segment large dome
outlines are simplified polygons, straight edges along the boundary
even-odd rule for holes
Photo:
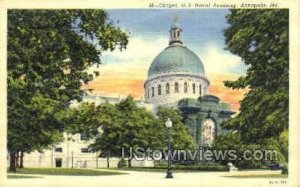
[[[145,94],[145,102],[153,104],[156,106],[162,106],[177,107],[178,102],[183,99],[188,98],[196,99],[207,94],[209,84],[209,80],[206,77],[203,64],[197,55],[183,44],[181,37],[183,32],[175,18],[170,30],[170,35],[169,46],[167,47],[155,57],[148,71],[148,77],[144,84]]]
[[[199,57],[192,51],[186,47],[182,45],[170,45],[161,52],[153,61],[149,69],[148,74],[148,78],[158,74],[164,73],[175,72],[184,72],[196,74],[200,75],[201,74],[205,74],[204,67]]]

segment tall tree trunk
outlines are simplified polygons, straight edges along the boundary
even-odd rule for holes
[[[25,152],[21,151],[20,160],[20,166],[18,167],[23,168],[24,168],[23,161],[24,157],[24,153]]]
[[[15,154],[15,167],[18,168],[19,166],[19,152],[18,150]]]
[[[109,161],[110,157],[110,151],[108,151],[107,156],[107,168],[110,168],[110,162],[109,164],[110,159]]]
[[[134,157],[128,159],[128,168],[131,168],[131,162],[133,158]]]
[[[15,153],[14,152],[10,152],[10,164],[9,171],[14,172],[16,172],[16,165],[15,160],[16,162],[15,157]]]

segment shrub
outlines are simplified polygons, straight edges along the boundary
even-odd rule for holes
[[[123,159],[125,158],[121,158],[120,161],[119,161],[117,166],[119,167],[117,168],[122,168],[127,167],[127,162]]]
[[[226,166],[219,165],[213,164],[212,165],[210,164],[204,165],[206,164],[196,165],[175,165],[177,164],[171,166],[175,170],[184,170],[201,171],[228,171],[228,167]],[[142,167],[145,169],[167,169],[167,166],[155,166],[153,167]]]
[[[288,165],[286,164],[287,165],[283,165],[282,168],[282,174],[288,174]]]

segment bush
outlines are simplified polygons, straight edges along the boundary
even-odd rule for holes
[[[118,168],[122,168],[127,167],[127,162],[123,159],[125,158],[121,158],[120,161],[119,161],[117,166]]]
[[[159,160],[154,160],[154,167],[167,167],[167,161],[163,159]]]
[[[282,174],[288,174],[288,165],[283,165],[282,168]]]
[[[226,166],[218,165],[214,165],[209,164],[205,165],[174,165],[174,169],[190,170],[201,171],[228,171],[228,168]]]
[[[177,170],[183,170],[200,171],[228,171],[228,167],[227,166],[217,165],[213,164],[215,165],[206,164],[208,165],[172,165],[172,169]],[[155,166],[153,167],[142,167],[145,169],[167,169],[167,166]]]

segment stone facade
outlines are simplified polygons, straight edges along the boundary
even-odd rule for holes
[[[156,106],[176,105],[179,100],[186,98],[197,98],[206,94],[208,86],[209,86],[209,82],[206,76],[193,74],[189,74],[182,72],[173,72],[169,73],[160,74],[154,77],[149,77],[146,81],[144,86],[145,88],[145,102],[150,103]]]
[[[231,109],[229,104],[220,102],[219,98],[215,96],[211,95],[200,96],[198,99],[190,99],[190,98],[179,101],[178,107],[183,113],[184,122],[186,125],[196,144],[200,146],[210,146],[213,142],[216,136],[220,134],[227,132],[221,128],[220,124],[228,119],[234,113]]]

